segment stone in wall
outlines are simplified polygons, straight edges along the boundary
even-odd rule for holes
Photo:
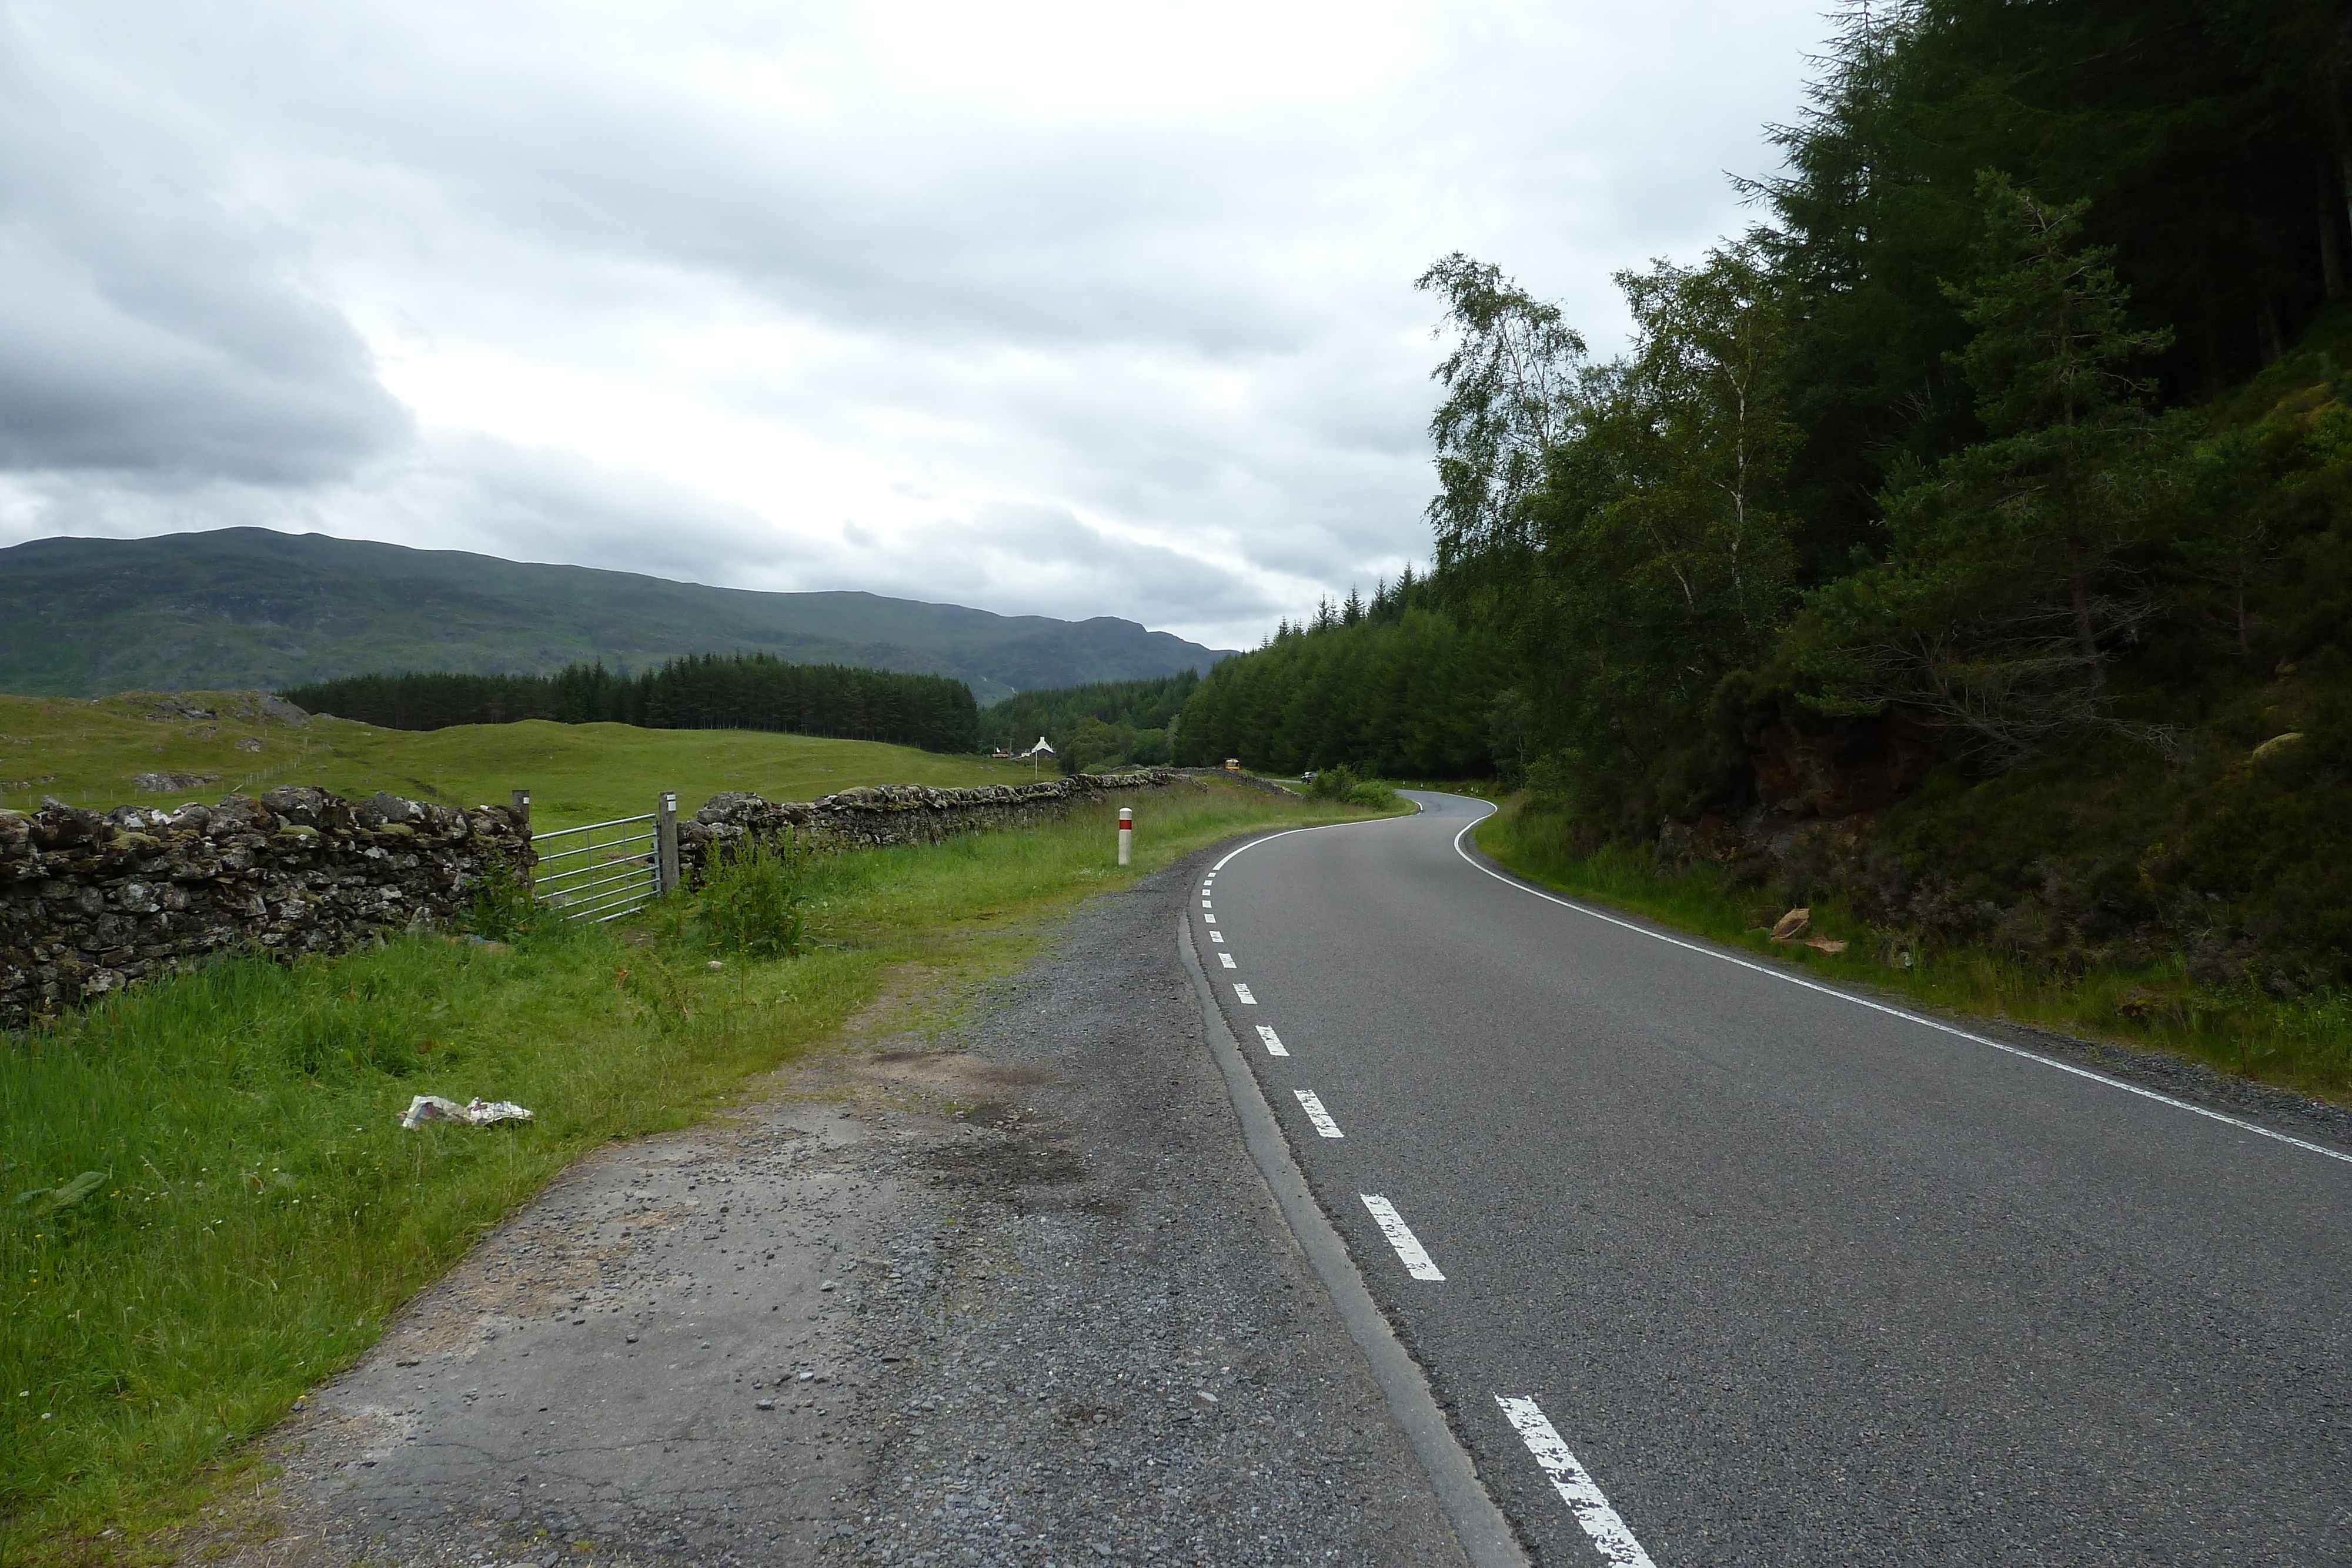
[[[1181,774],[1162,768],[1117,774],[1078,775],[1023,784],[952,788],[885,786],[853,789],[810,802],[772,802],[753,794],[734,791],[712,797],[692,820],[679,824],[680,855],[688,884],[698,883],[713,852],[724,857],[745,840],[793,836],[799,843],[824,848],[937,842],[960,833],[1029,826],[1058,819],[1077,804],[1141,789],[1164,788],[1182,781]]]
[[[286,953],[341,951],[411,927],[446,923],[464,910],[480,879],[496,864],[521,871],[532,859],[526,824],[503,805],[461,810],[381,793],[359,803],[312,787],[287,787],[170,810],[128,806],[100,814],[49,801],[37,813],[0,810],[0,1030],[16,1030],[151,975],[241,946]]]

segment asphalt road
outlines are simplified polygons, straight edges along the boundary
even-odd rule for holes
[[[2352,1560],[2352,1162],[1966,1038],[1541,897],[1475,865],[1455,842],[1484,804],[1433,793],[1421,817],[1276,835],[1224,857],[1192,911],[1207,971],[1309,1178],[1513,1524],[1546,1564],[2343,1564]],[[1386,1199],[1402,1235],[1387,1235],[1366,1197]]]

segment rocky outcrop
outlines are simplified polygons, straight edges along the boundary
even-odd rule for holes
[[[1801,708],[1792,696],[1783,694],[1754,706],[1739,716],[1738,738],[1752,770],[1753,803],[1766,816],[1785,821],[1841,819],[1884,809],[1916,789],[1938,759],[1933,735],[1897,714],[1826,717]]]
[[[809,802],[772,802],[751,793],[729,792],[711,798],[691,821],[679,825],[680,856],[689,885],[698,881],[713,853],[723,858],[746,840],[790,838],[800,844],[821,848],[936,842],[961,833],[1030,826],[1058,819],[1076,805],[1140,789],[1162,788],[1180,782],[1181,776],[1168,768],[1151,768],[1117,774],[1072,776],[1024,784],[956,788],[887,786],[855,789]]]
[[[532,856],[525,825],[504,806],[459,810],[381,793],[358,803],[317,788],[289,787],[171,811],[126,806],[100,814],[50,802],[36,814],[0,810],[0,1030],[18,1030],[150,975],[243,946],[286,953],[340,951],[415,925],[444,923],[464,909],[477,883],[493,865],[522,869]]]

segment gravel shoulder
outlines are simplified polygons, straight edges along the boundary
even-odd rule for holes
[[[892,1034],[887,1009],[826,1058],[787,1071],[729,1121],[612,1148],[584,1161],[415,1303],[361,1364],[313,1395],[273,1440],[279,1475],[184,1556],[262,1564],[651,1563],[881,1564],[1462,1563],[1462,1551],[1376,1380],[1254,1166],[1171,935],[1202,855],[1080,907],[1028,971],[989,988],[945,1036]]]

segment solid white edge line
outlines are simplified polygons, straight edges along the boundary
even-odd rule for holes
[[[1259,845],[1294,834],[1359,826],[1368,826],[1401,819],[1385,818],[1362,821],[1320,824],[1313,827],[1280,831],[1245,842],[1213,863],[1210,875],[1213,875],[1236,857]],[[1425,809],[1415,801],[1416,815]]]
[[[1360,1193],[1360,1197],[1413,1279],[1442,1282],[1446,1279],[1393,1206],[1384,1196]]]
[[[1344,1134],[1315,1092],[1309,1090],[1300,1089],[1293,1092],[1319,1135],[1326,1138],[1344,1138]]]
[[[1654,1564],[1593,1479],[1573,1454],[1533,1398],[1497,1396],[1496,1401],[1538,1465],[1543,1469],[1603,1559],[1614,1568],[1654,1568]]]
[[[1256,1030],[1269,1055],[1279,1057],[1287,1057],[1289,1053],[1273,1028],[1260,1024]]]
[[[2243,1119],[1946,1023],[1930,1017],[1852,994],[1765,964],[1735,956],[1701,944],[1669,936],[1535,887],[1481,862],[1464,847],[1463,839],[1497,808],[1475,819],[1454,837],[1456,854],[1475,870],[1516,890],[1636,934],[1854,1005],[1919,1025],[1966,1040],[2344,1163],[2352,1164],[2352,1154],[2314,1143]]]

